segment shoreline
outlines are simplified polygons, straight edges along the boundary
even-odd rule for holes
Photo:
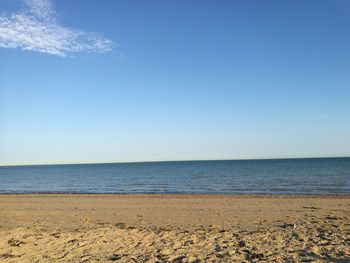
[[[238,225],[243,228],[254,226],[253,221],[269,221],[271,226],[278,220],[288,221],[291,217],[296,221],[303,221],[308,210],[324,215],[337,213],[337,207],[350,214],[350,196],[300,196],[278,195],[183,195],[153,194],[149,195],[141,194],[60,194],[30,194],[16,195],[0,195],[0,228],[8,228],[22,226],[30,226],[35,222],[51,228],[57,224],[64,229],[68,226],[80,226],[81,221],[89,217],[89,222],[95,224],[101,222],[108,224],[121,222],[135,226],[156,225],[161,227],[167,225],[178,225],[191,226],[196,224],[229,226],[233,224]]]
[[[134,194],[126,193],[67,193],[61,192],[57,193],[45,192],[40,192],[36,193],[0,193],[0,197],[5,196],[9,197],[9,196],[44,197],[83,197],[124,197],[137,197],[141,198],[145,197],[154,198],[214,198],[346,198],[344,199],[350,198],[350,193],[338,194],[228,194],[224,193],[222,194],[218,193],[208,194],[184,193],[132,193]]]

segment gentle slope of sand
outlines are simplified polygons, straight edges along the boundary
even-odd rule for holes
[[[160,195],[0,195],[0,262],[181,262],[256,262],[267,261],[288,262],[309,261],[332,262],[350,262],[350,197],[310,196],[291,197],[283,196],[226,196]]]

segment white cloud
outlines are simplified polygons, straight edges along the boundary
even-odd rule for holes
[[[112,41],[99,35],[94,33],[90,33],[65,27],[58,23],[55,15],[55,11],[50,0],[22,0],[26,7],[25,9],[13,14],[5,15],[0,15],[0,47],[7,48],[15,48],[23,50],[30,50],[64,57],[77,52],[106,52],[111,51],[113,45]]]

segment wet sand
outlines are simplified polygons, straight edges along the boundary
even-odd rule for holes
[[[333,197],[329,196],[255,196],[183,195],[0,195],[0,262],[225,262],[298,262],[302,261],[329,262],[350,262],[350,196]]]

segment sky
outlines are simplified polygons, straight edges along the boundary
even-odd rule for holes
[[[205,1],[183,0],[178,1],[46,0],[0,0],[0,165],[150,161],[228,159],[277,158],[350,156],[350,1],[298,0]]]

